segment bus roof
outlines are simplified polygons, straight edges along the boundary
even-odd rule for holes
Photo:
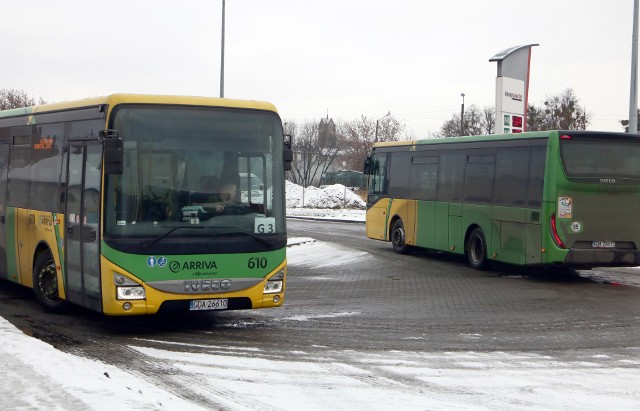
[[[499,141],[504,140],[517,140],[526,139],[545,138],[554,133],[559,133],[556,131],[544,131],[542,132],[530,132],[511,134],[490,135],[470,136],[441,138],[414,140],[409,140],[382,142],[374,143],[373,148],[412,146],[418,145],[439,144],[470,142]]]
[[[277,112],[277,110],[273,104],[264,101],[244,100],[211,97],[191,96],[158,95],[140,94],[123,94],[113,94],[106,96],[54,103],[8,110],[0,111],[0,118],[7,117],[16,117],[28,115],[87,107],[91,107],[103,105],[108,105],[110,109],[115,106],[121,104],[158,104],[177,105],[200,106],[212,106],[232,108],[244,108]]]

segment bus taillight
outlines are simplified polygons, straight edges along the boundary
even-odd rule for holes
[[[552,237],[556,245],[561,248],[565,249],[567,248],[566,246],[560,237],[557,231],[556,220],[555,213],[552,213],[550,221],[550,226]]]
[[[561,134],[560,139],[567,140],[569,140],[573,138],[569,135],[562,135]]]

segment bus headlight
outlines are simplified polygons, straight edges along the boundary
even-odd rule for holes
[[[263,293],[267,294],[274,293],[280,293],[283,291],[284,281],[284,270],[282,270],[273,276],[265,283]]]
[[[140,286],[120,286],[116,287],[117,291],[117,300],[142,300],[146,298],[144,287]]]

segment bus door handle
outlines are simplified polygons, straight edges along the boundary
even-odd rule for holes
[[[95,241],[97,236],[96,237],[97,231],[92,227],[88,226],[84,226],[82,232],[83,241],[86,242],[93,242]]]

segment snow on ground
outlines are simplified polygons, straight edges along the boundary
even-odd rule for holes
[[[304,189],[300,186],[286,180],[286,209],[299,208],[332,209],[364,209],[366,205],[365,201],[345,186],[340,184],[336,184],[321,188],[311,186]]]
[[[205,397],[229,410],[387,410],[391,408],[405,410],[496,410],[597,410],[614,409],[619,411],[640,409],[640,348],[630,348],[621,352],[592,351],[576,357],[552,354],[501,352],[425,352],[336,350],[330,347],[314,347],[313,352],[293,347],[273,352],[256,347],[193,344],[194,350],[189,353],[189,344],[161,341],[163,348],[148,348],[134,343],[127,348],[137,351],[149,365],[165,371],[175,389],[193,400],[182,399],[154,385],[154,381],[143,374],[132,374],[103,363],[60,352],[48,344],[23,334],[4,319],[0,319],[0,375],[4,382],[0,387],[0,407],[4,410],[177,410],[186,411],[202,409],[193,393]],[[293,318],[278,321],[314,321],[314,316],[305,319]]]
[[[308,187],[304,189],[300,186],[288,181],[286,183],[286,215],[289,217],[300,217],[318,219],[327,219],[347,221],[355,221],[364,222],[366,218],[366,202],[351,190],[340,184],[331,185],[322,189],[314,187]]]

